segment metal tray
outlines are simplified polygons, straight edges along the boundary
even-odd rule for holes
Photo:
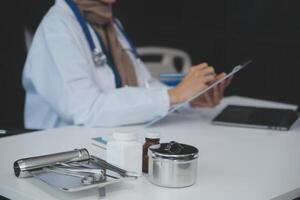
[[[46,171],[42,169],[31,171],[30,170],[31,175],[35,178],[57,189],[68,192],[74,192],[86,190],[94,188],[102,188],[106,186],[126,180],[132,180],[136,179],[136,177],[126,176],[122,176],[117,173],[114,172],[107,169],[105,169],[106,173],[105,178],[103,181],[92,184],[86,185],[81,182],[82,178],[66,175],[53,172]],[[92,159],[88,161],[85,161],[79,163],[95,168],[96,167],[100,169],[103,169]]]

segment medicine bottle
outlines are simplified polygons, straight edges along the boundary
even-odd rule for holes
[[[137,135],[135,132],[131,131],[118,130],[113,133],[113,140],[108,142],[107,145],[107,162],[108,162],[127,171],[136,173],[138,175],[136,176],[141,176],[142,172],[142,144],[137,141]]]
[[[160,134],[157,132],[147,132],[145,136],[145,142],[143,146],[143,172],[148,173],[148,148],[152,145],[159,144],[160,138]]]

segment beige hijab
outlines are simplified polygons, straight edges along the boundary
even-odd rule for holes
[[[111,5],[106,4],[99,0],[73,0],[77,5],[85,18],[97,32],[101,37],[108,51],[111,53],[113,61],[121,77],[123,86],[127,85],[130,86],[137,86],[137,79],[133,63],[131,59],[120,43],[117,36],[117,32],[114,25],[113,18],[112,9]]]

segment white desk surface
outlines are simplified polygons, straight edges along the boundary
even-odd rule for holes
[[[170,200],[194,199],[213,200],[245,200],[290,199],[300,195],[300,142],[300,124],[299,119],[289,132],[229,127],[211,125],[210,121],[225,105],[230,104],[295,108],[295,106],[281,104],[239,97],[227,97],[216,109],[202,109],[189,114],[185,113],[171,115],[151,129],[158,130],[162,133],[162,141],[166,142],[172,140],[196,146],[200,151],[198,166],[198,175],[197,183],[190,187],[178,189],[163,188],[150,184],[146,178],[142,177],[135,181],[125,182],[107,187],[107,199],[140,200],[151,200],[155,199]],[[74,127],[61,128],[9,137],[0,139],[0,194],[9,198],[22,200],[33,199],[37,200],[56,199],[84,200],[91,199],[98,199],[97,190],[73,193],[67,193],[54,189],[47,185],[31,178],[19,179],[14,176],[12,167],[15,160],[26,157],[34,156],[85,147],[94,155],[103,157],[96,147],[91,145],[90,138],[111,133],[113,129],[98,129]]]

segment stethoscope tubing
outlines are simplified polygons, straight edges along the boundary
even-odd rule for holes
[[[89,29],[86,21],[82,15],[79,9],[73,1],[74,0],[65,0],[73,12],[82,29],[85,36],[87,40],[90,47],[91,51],[95,51],[96,47],[96,46],[92,38],[92,35]],[[114,21],[117,27],[125,37],[127,40],[133,53],[136,57],[138,57],[138,53],[137,50],[133,44],[132,40],[130,38],[121,25],[118,20],[114,19]]]

